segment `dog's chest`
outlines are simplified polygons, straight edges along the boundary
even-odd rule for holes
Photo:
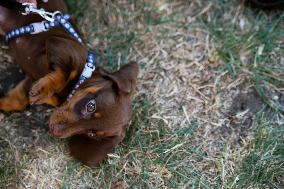
[[[36,79],[40,78],[46,74],[49,71],[47,63],[44,59],[46,57],[43,52],[44,52],[43,46],[42,44],[41,46],[39,41],[35,41],[29,37],[19,37],[12,42],[11,47],[12,52],[14,57],[15,57],[15,63],[19,64],[25,73],[25,74],[34,79]]]
[[[15,39],[11,42],[11,51],[15,54],[15,58],[18,63],[23,63],[27,64],[31,63],[33,54],[32,52],[33,52],[32,48],[31,41],[30,41],[24,37],[19,37]]]

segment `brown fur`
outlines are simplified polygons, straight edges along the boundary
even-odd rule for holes
[[[4,111],[14,111],[23,110],[29,104],[48,104],[54,106],[63,105],[57,108],[50,118],[50,131],[56,137],[65,138],[70,137],[69,145],[71,154],[80,161],[88,165],[94,165],[102,161],[111,150],[121,142],[125,135],[126,128],[131,117],[131,97],[135,87],[138,70],[138,65],[135,63],[129,63],[118,71],[114,73],[110,73],[101,68],[94,72],[91,78],[86,81],[78,90],[70,101],[62,105],[78,78],[84,67],[87,57],[87,47],[78,42],[67,33],[64,29],[59,27],[36,35],[26,35],[11,41],[9,45],[12,53],[15,59],[15,63],[19,64],[28,78],[21,82],[12,90],[7,93],[5,97],[0,99],[0,109]],[[36,15],[23,16],[16,12],[4,8],[0,6],[0,36],[14,28],[43,20],[42,18]],[[58,10],[62,12],[67,12],[66,6],[62,0],[49,0],[47,4],[39,3],[38,6],[50,11]],[[97,111],[91,113],[87,112],[88,101],[96,100]]]
[[[0,99],[0,105],[1,109],[7,112],[11,111],[20,110],[24,109],[28,104],[27,86],[29,85],[29,79],[24,79],[26,80],[21,81],[16,87],[7,93],[4,97]]]

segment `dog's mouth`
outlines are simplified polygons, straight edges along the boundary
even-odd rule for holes
[[[82,134],[86,132],[86,129],[82,126],[69,126],[66,124],[52,124],[54,125],[50,125],[50,131],[53,136],[59,138],[67,138],[73,136],[73,135]]]
[[[63,131],[64,125],[60,124],[56,125],[52,125],[50,129],[51,132],[53,136],[57,137],[61,137],[63,135]]]

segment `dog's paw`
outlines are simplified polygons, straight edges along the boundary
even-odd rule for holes
[[[29,103],[32,104],[41,104],[46,103],[46,101],[52,97],[54,93],[54,92],[51,86],[50,87],[50,83],[47,79],[43,78],[42,78],[34,84],[29,93]]]

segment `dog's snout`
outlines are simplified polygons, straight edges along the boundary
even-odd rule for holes
[[[64,125],[60,124],[55,124],[57,125],[51,125],[50,129],[52,134],[55,136],[59,137],[59,135],[60,137],[64,128]]]
[[[68,114],[68,112],[64,110],[57,110],[54,112],[53,113],[50,118],[50,124],[49,124],[50,126],[58,124],[63,124],[67,122]]]

